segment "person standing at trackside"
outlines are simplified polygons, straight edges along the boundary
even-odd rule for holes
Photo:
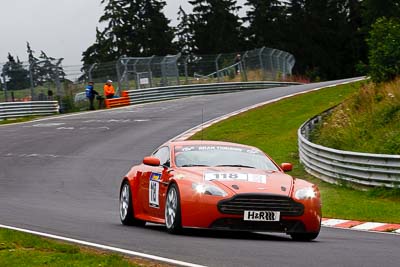
[[[95,95],[99,95],[97,91],[94,90],[94,84],[91,80],[86,87],[85,91],[86,95],[86,96],[89,100],[89,109],[91,110],[95,110],[94,105],[94,101]]]
[[[107,81],[104,86],[104,94],[106,98],[106,99],[110,99],[114,97],[115,91],[114,86],[113,88],[112,82],[111,80],[107,80]]]

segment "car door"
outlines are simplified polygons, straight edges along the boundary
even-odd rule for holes
[[[146,215],[152,217],[163,219],[164,217],[165,196],[167,188],[167,183],[164,182],[169,180],[168,179],[169,174],[168,169],[163,166],[170,166],[170,150],[168,146],[163,146],[154,152],[152,156],[157,157],[160,161],[160,166],[146,166],[146,172],[143,173],[141,177],[140,186],[141,190],[140,194],[143,201],[143,210]]]

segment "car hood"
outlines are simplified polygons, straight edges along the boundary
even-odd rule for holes
[[[265,193],[289,196],[292,189],[294,180],[291,176],[279,171],[271,171],[247,168],[227,167],[194,167],[192,168],[181,168],[179,173],[186,179],[190,179],[194,182],[201,183],[212,183],[224,190],[228,191],[232,194],[247,193]]]

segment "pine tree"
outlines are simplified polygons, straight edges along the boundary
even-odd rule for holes
[[[82,53],[84,65],[89,65],[95,62],[105,62],[115,60],[122,56],[140,56],[163,55],[175,52],[172,43],[174,36],[172,28],[169,25],[169,21],[165,16],[162,11],[166,3],[160,0],[102,0],[101,3],[105,5],[104,13],[100,18],[99,22],[107,24],[105,28],[101,33],[97,28],[96,33],[96,42]]]
[[[43,73],[44,73],[44,77],[41,77],[46,81],[52,81],[56,79],[59,79],[59,81],[64,80],[65,76],[65,73],[61,64],[64,59],[62,58],[57,59],[53,57],[48,56],[45,52],[41,50],[41,53],[39,57],[42,61],[42,63],[40,67]]]
[[[104,36],[104,32],[101,32],[96,26],[96,39],[95,43],[88,47],[82,54],[82,61],[84,64],[83,69],[89,68],[92,64],[101,62],[109,62],[114,60],[118,57],[117,53],[113,49],[113,44],[112,39],[108,39]]]
[[[243,41],[240,34],[241,26],[240,18],[237,14],[239,8],[236,4],[236,0],[192,0],[188,2],[193,6],[193,19],[192,27],[196,48],[196,53],[201,54],[211,54],[226,53],[240,51],[243,46]]]
[[[372,24],[379,18],[384,17],[388,18],[395,17],[400,18],[400,0],[361,0],[362,7],[362,11],[363,21],[368,30],[370,29]]]
[[[48,56],[45,52],[41,51],[39,58],[35,57],[34,52],[31,47],[29,42],[27,42],[27,47],[28,59],[31,70],[30,68],[33,78],[34,86],[42,85],[48,81],[54,81],[56,74],[61,81],[65,78],[65,73],[61,64],[63,58],[56,59],[56,58]]]
[[[295,71],[299,73],[305,73],[313,79],[331,79],[351,76],[355,74],[355,66],[365,52],[363,52],[363,43],[362,36],[358,33],[361,26],[359,0],[292,0],[288,2],[286,13],[287,17],[285,25],[282,45],[282,49],[290,52],[295,55],[296,59]]]
[[[249,0],[244,4],[249,7],[249,10],[246,14],[247,15],[244,19],[249,25],[246,30],[246,34],[250,43],[255,47],[260,47],[264,46],[273,47],[280,47],[281,35],[283,34],[281,28],[283,23],[284,17],[284,7],[281,1],[277,0]]]
[[[27,46],[28,60],[29,64],[35,63],[36,62],[40,60],[34,56],[34,51],[32,50],[29,42],[27,42]]]
[[[25,69],[22,62],[17,57],[17,61],[9,52],[8,54],[8,62],[4,64],[3,69],[3,73],[6,78],[7,85],[7,89],[10,90],[17,90],[22,89],[29,88],[30,82],[29,75],[29,71]]]
[[[176,44],[178,51],[182,53],[184,55],[188,55],[192,54],[195,49],[195,46],[193,37],[192,26],[192,22],[193,18],[184,11],[180,5],[178,13],[178,20],[179,22],[175,30],[175,34],[177,39]]]

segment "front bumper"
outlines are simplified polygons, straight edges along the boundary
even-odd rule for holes
[[[321,219],[321,209],[319,200],[309,200],[300,204],[305,208],[299,213],[289,216],[282,212],[280,221],[276,222],[243,221],[243,213],[239,214],[232,214],[222,213],[220,207],[219,203],[226,203],[230,199],[215,196],[201,195],[192,195],[187,198],[181,197],[182,227],[197,228],[204,228],[226,230],[268,231],[269,232],[299,233],[308,232],[319,232]],[[272,210],[269,206],[268,210]],[[263,210],[261,208],[257,210]]]

